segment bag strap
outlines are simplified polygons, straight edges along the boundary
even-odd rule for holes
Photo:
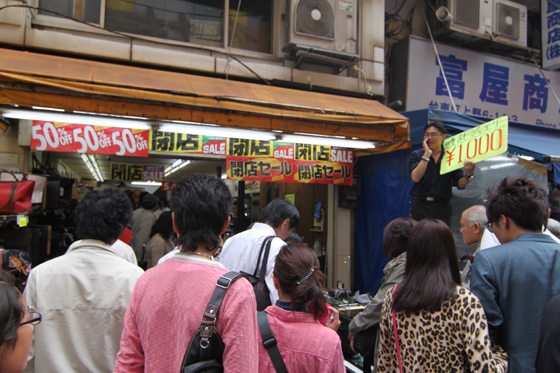
[[[254,272],[253,277],[257,277],[256,275],[260,265],[261,257],[263,258],[262,266],[261,267],[260,274],[266,274],[268,258],[272,240],[277,236],[269,236],[264,239],[264,240],[261,246],[256,267]],[[264,282],[264,280],[265,276],[262,276],[262,282],[261,280],[261,276],[259,276],[259,282],[265,283]],[[263,249],[264,251],[264,257],[263,254]],[[265,248],[266,245],[266,250]]]
[[[267,350],[273,365],[277,373],[288,373],[287,369],[277,346],[277,342],[271,329],[268,320],[267,314],[265,311],[257,312],[257,319],[259,328],[263,342],[263,345]]]
[[[395,341],[397,353],[399,369],[399,372],[402,373],[402,367],[401,360],[400,347],[397,330],[396,319],[395,314],[394,303],[395,295],[400,285],[399,283],[396,287],[392,297],[393,298],[392,307],[392,312],[393,326]]]
[[[201,320],[200,334],[201,336],[201,346],[204,344],[209,346],[218,313],[224,297],[229,287],[237,280],[243,276],[237,272],[232,271],[223,275],[218,279],[213,293]],[[210,348],[200,348],[200,362],[209,359],[211,350]],[[205,318],[210,320],[205,320]]]

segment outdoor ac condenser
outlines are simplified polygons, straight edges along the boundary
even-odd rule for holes
[[[527,47],[527,6],[506,0],[494,0],[493,19],[493,32],[494,40],[500,42],[504,42],[516,44],[523,47]]]
[[[291,46],[300,45],[311,47],[316,47],[332,51],[354,54],[357,52],[356,45],[357,23],[357,0],[286,0],[286,45],[283,50],[288,50]]]

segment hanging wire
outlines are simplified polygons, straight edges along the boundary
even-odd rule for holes
[[[448,82],[446,75],[437,50],[429,24],[426,15],[424,11],[424,17],[426,24],[430,37],[436,56],[442,75],[451,101],[454,112],[457,112],[457,110]]]
[[[231,50],[235,34],[236,27],[238,19],[241,3],[242,0],[239,0],[237,9],[234,23],[231,37],[228,50],[227,57],[226,56],[227,61],[225,69],[226,76],[226,80],[228,80],[229,71],[231,58]]]
[[[558,96],[553,88],[549,83],[549,79],[544,75],[544,72],[539,64],[538,65],[532,53],[531,52],[529,53],[532,59],[532,60],[535,65],[539,70],[542,76],[546,83],[547,87],[551,90],[559,105],[560,105],[560,101]]]

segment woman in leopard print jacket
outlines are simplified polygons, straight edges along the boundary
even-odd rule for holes
[[[421,220],[412,232],[407,247],[407,260],[404,279],[402,284],[389,290],[383,304],[380,325],[380,339],[377,372],[399,372],[399,361],[395,339],[393,315],[395,320],[402,373],[413,372],[478,372],[501,373],[507,372],[507,355],[499,345],[491,346],[485,313],[479,300],[468,290],[462,287],[454,238],[448,226],[442,220]]]

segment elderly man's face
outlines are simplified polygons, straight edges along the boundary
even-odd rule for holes
[[[461,228],[460,231],[463,237],[463,241],[466,245],[470,245],[479,241],[482,239],[483,231],[483,227],[480,227],[478,223],[476,223],[471,226],[469,224],[468,218],[466,213],[462,213],[460,224]]]

